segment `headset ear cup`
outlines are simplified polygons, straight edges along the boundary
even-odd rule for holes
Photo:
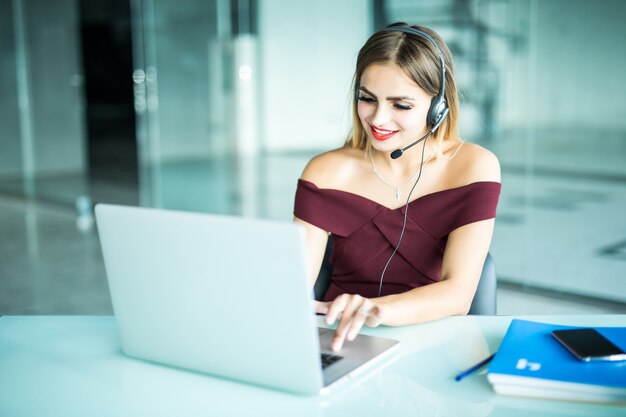
[[[442,116],[447,106],[445,100],[442,96],[438,95],[433,98],[428,112],[427,119],[427,123],[429,127],[433,127]]]

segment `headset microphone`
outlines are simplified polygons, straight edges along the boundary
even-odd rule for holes
[[[428,133],[419,139],[405,147],[394,151],[390,155],[392,159],[397,159],[402,156],[404,152],[412,147],[417,144],[427,139],[430,135],[434,133],[444,120],[448,113],[448,108],[446,108],[441,115],[435,124]]]

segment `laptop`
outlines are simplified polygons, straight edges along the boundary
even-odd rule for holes
[[[324,393],[348,378],[380,361],[398,346],[398,342],[390,339],[360,335],[335,354],[329,350],[334,330],[318,329],[308,282],[305,248],[305,231],[301,225],[290,222],[123,206],[99,204],[94,208],[114,312],[118,324],[123,352],[128,356],[244,382],[302,394]]]

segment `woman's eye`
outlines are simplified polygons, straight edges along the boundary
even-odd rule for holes
[[[375,99],[371,97],[363,96],[359,96],[358,100],[363,102],[370,103],[376,102],[375,101]]]
[[[393,105],[398,109],[403,110],[411,110],[412,108],[412,107],[408,105],[404,105],[396,103],[396,104]]]

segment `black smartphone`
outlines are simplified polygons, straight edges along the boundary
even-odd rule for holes
[[[626,360],[626,353],[596,330],[592,328],[578,328],[574,329],[555,330],[551,333],[558,341],[580,360],[586,362],[599,360],[602,361],[613,361]]]

